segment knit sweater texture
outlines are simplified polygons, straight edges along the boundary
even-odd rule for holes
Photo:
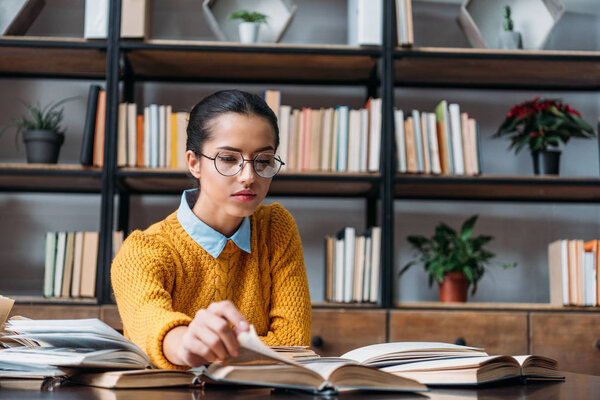
[[[251,253],[246,253],[229,240],[218,258],[213,258],[185,232],[174,213],[143,231],[134,231],[128,236],[114,260],[111,269],[111,280],[124,330],[124,334],[146,352],[155,366],[168,369],[184,369],[166,360],[163,351],[163,342],[166,334],[175,327],[189,325],[198,310],[205,308],[215,301],[230,300],[254,328],[266,345],[308,345],[310,340],[311,304],[300,238],[294,219],[280,204],[269,205],[260,205],[251,216]]]

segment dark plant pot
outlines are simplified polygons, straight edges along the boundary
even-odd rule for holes
[[[534,174],[539,175],[540,173],[546,175],[559,175],[560,158],[561,152],[560,150],[554,150],[550,149],[552,150],[538,151],[531,152],[532,156],[534,170]],[[540,167],[540,152],[542,156],[541,169]]]
[[[444,275],[443,282],[439,284],[439,293],[440,301],[445,302],[467,302],[467,294],[469,285],[469,281],[463,272],[449,272]]]
[[[27,163],[38,163],[55,164],[58,160],[60,148],[64,141],[64,134],[59,132],[44,130],[30,130],[23,132],[23,140],[26,146]]]

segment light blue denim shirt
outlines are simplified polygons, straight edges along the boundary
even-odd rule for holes
[[[192,211],[193,206],[198,194],[198,189],[191,189],[183,192],[180,205],[177,211],[177,218],[179,222],[190,237],[213,257],[218,258],[225,246],[228,240],[232,240],[240,249],[248,253],[251,253],[251,232],[249,218],[244,216],[243,222],[235,233],[229,238],[218,232],[199,219]]]

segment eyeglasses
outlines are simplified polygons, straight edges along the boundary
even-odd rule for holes
[[[256,174],[264,178],[270,178],[276,175],[280,169],[285,164],[278,156],[273,153],[259,153],[252,159],[244,159],[242,154],[236,151],[221,151],[214,156],[214,158],[201,153],[198,153],[202,156],[213,161],[216,169],[221,175],[228,176],[233,176],[241,171],[245,162],[252,161],[253,168]]]

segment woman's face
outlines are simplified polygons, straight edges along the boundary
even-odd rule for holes
[[[265,197],[268,191],[272,178],[264,178],[256,174],[251,161],[244,163],[241,171],[232,176],[224,176],[216,170],[214,161],[188,151],[188,163],[191,173],[200,181],[200,195],[193,210],[205,223],[224,234],[229,235],[234,233],[243,217],[250,216]],[[244,159],[251,160],[259,153],[275,153],[275,133],[270,123],[266,118],[252,114],[225,113],[213,119],[209,124],[212,138],[204,143],[202,153],[207,156],[213,158],[221,151],[236,151],[242,154]]]

